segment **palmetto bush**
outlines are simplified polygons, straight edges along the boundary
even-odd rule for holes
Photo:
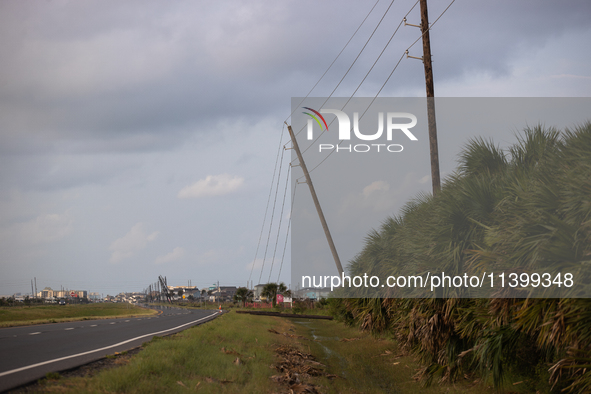
[[[535,267],[549,273],[569,272],[588,286],[591,282],[591,137],[591,122],[580,127],[562,132],[538,127],[526,129],[515,145],[504,152],[491,141],[476,139],[468,143],[460,156],[458,171],[447,179],[439,196],[420,195],[404,207],[400,215],[386,219],[379,231],[373,231],[366,237],[364,249],[348,265],[349,275],[417,275],[436,265],[448,275],[481,272],[485,266],[508,271]],[[460,289],[437,292],[438,298],[395,298],[395,290],[391,290],[390,298],[353,298],[334,301],[333,309],[340,315],[364,329],[393,334],[403,346],[420,356],[425,366],[422,374],[429,381],[433,379],[452,380],[468,372],[478,371],[486,378],[490,376],[496,387],[500,387],[511,369],[523,374],[543,370],[555,390],[565,388],[577,392],[591,392],[591,300],[583,298],[543,298],[512,298],[510,293],[497,293],[495,299],[465,298]]]

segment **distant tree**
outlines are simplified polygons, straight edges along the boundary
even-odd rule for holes
[[[288,290],[286,286],[282,281],[278,286],[278,294],[285,294]]]
[[[184,291],[183,289],[179,289],[177,292],[178,295],[181,299],[182,297],[182,296],[184,292]]]
[[[264,296],[271,300],[273,307],[276,305],[276,295],[279,293],[283,293],[287,291],[287,288],[283,282],[279,283],[281,284],[273,283],[267,283],[260,294]]]
[[[245,287],[239,287],[236,292],[234,296],[234,300],[237,301],[241,302],[244,307],[247,301],[253,297],[253,292]]]
[[[268,301],[270,300],[273,304],[274,307],[275,303],[275,298],[277,291],[277,287],[279,286],[275,283],[266,283],[261,292],[261,296],[265,297]]]

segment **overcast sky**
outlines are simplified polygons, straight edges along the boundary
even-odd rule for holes
[[[290,248],[279,276],[289,207],[282,211],[283,187],[290,154],[284,156],[273,229],[261,231],[279,146],[289,142],[282,122],[290,119],[291,97],[304,97],[328,68],[373,6],[374,1],[130,1],[5,0],[0,3],[0,295],[31,292],[31,279],[36,278],[38,291],[45,287],[77,289],[106,294],[142,290],[163,274],[173,286],[191,283],[202,289],[219,280],[222,285],[246,286],[247,280],[290,282]],[[591,92],[590,1],[457,0],[433,27],[431,38],[436,96],[455,97],[589,97]],[[354,66],[333,94],[345,98],[353,93],[414,1],[396,0]],[[380,0],[368,19],[310,96],[330,96],[392,2]],[[420,36],[418,28],[402,26],[355,96],[374,97],[406,48]],[[404,58],[381,92],[382,97],[422,97],[425,93],[422,63]],[[431,23],[449,6],[449,1],[431,0],[429,12]],[[428,191],[428,183],[418,181],[428,174],[419,174],[408,190]],[[408,15],[408,23],[420,24],[418,6]],[[274,261],[279,216],[284,218]],[[422,56],[420,42],[408,51],[414,56]],[[459,144],[476,135],[456,135]]]

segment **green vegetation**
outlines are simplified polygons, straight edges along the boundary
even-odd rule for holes
[[[252,302],[253,295],[252,291],[245,287],[239,287],[236,292],[234,296],[234,301],[239,302],[240,302],[242,306],[244,306],[246,302]]]
[[[310,382],[319,386],[319,391],[323,393],[416,393],[460,393],[478,391],[482,393],[494,393],[493,388],[483,384],[475,375],[465,376],[459,384],[425,387],[414,377],[420,368],[417,358],[410,355],[399,347],[395,341],[382,337],[375,337],[365,332],[361,332],[356,328],[346,326],[339,322],[322,320],[296,319],[294,325],[296,329],[295,333],[306,337],[311,340],[300,340],[303,349],[317,356],[317,361],[325,365],[329,377],[324,376],[313,378]]]
[[[438,197],[420,196],[405,206],[400,217],[387,218],[380,230],[369,233],[364,249],[349,265],[349,275],[375,275],[381,277],[417,274],[427,265],[437,266],[450,275],[478,272],[484,264],[499,270],[511,271],[537,266],[551,273],[572,272],[579,281],[590,284],[589,267],[591,259],[591,122],[573,131],[567,130],[561,134],[555,130],[538,127],[525,130],[524,136],[506,152],[481,139],[471,141],[461,154],[459,171],[448,179]],[[523,389],[544,392],[566,390],[588,393],[591,389],[591,299],[557,298],[532,299],[506,298],[478,299],[462,298],[398,299],[351,298],[331,301],[334,315],[348,323],[377,334],[389,333],[396,338],[403,349],[417,355],[423,364],[421,375],[429,383],[436,379],[457,381],[467,374],[478,372],[498,388],[510,383],[516,374],[524,377]],[[442,293],[449,297],[460,294]]]
[[[128,304],[116,303],[98,303],[94,304],[56,305],[50,305],[7,307],[0,307],[0,327],[5,327],[23,325],[39,324],[81,320],[102,319],[152,314],[156,314],[156,311]]]
[[[285,294],[288,290],[284,283],[282,282],[278,284],[276,283],[267,283],[261,292],[261,296],[266,298],[267,300],[271,300],[273,307],[275,307],[277,298],[277,294]]]
[[[474,378],[453,386],[447,385],[425,389],[412,378],[417,368],[417,360],[402,353],[392,341],[373,337],[368,334],[336,322],[302,319],[298,320],[230,313],[223,315],[212,321],[169,337],[157,337],[143,345],[143,350],[132,357],[121,354],[110,358],[115,366],[101,371],[90,377],[62,378],[58,381],[47,381],[35,392],[89,393],[183,393],[196,391],[200,393],[274,393],[278,392],[375,393],[397,392],[401,394],[422,391],[429,393],[457,393],[470,392],[477,383]],[[287,350],[292,350],[292,354],[307,359],[298,366],[293,362],[297,357],[289,357]],[[492,394],[492,389],[479,385],[480,391]],[[290,376],[299,382],[285,382],[285,376]]]
[[[288,341],[287,337],[279,336],[268,331],[274,328],[283,330],[288,323],[284,319],[261,317],[231,313],[223,315],[212,321],[167,338],[156,338],[145,344],[145,348],[122,366],[102,371],[93,377],[64,379],[45,386],[46,392],[97,393],[111,392],[124,393],[183,393],[197,389],[199,393],[261,393],[277,391],[279,385],[268,378],[274,373],[269,367],[274,361],[275,356],[274,351],[276,345]]]
[[[55,372],[50,372],[45,374],[45,379],[50,380],[59,380],[61,377],[59,373]]]

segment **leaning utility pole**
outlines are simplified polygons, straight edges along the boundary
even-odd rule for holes
[[[433,77],[431,57],[427,0],[420,0],[421,21],[421,25],[423,48],[423,57],[426,85],[429,137],[431,168],[433,196],[440,191],[440,177],[438,151],[437,132],[435,110]]]
[[[340,276],[343,274],[343,269],[327,224],[320,205],[308,171],[304,161],[296,139],[292,129],[290,125],[288,125],[288,130],[301,167],[303,171],[315,205],[324,231],[337,268]]]

